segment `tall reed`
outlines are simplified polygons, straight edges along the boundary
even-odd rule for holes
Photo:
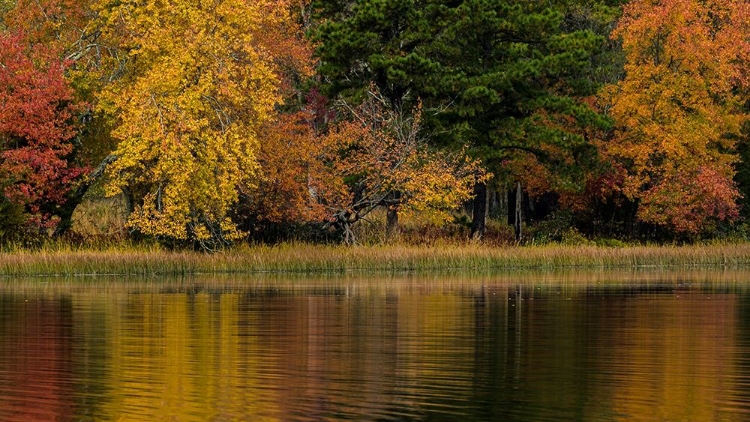
[[[457,270],[466,271],[490,271],[528,269],[671,267],[690,268],[705,268],[750,267],[750,244],[703,245],[691,246],[633,246],[618,248],[613,247],[552,245],[513,247],[492,247],[479,244],[428,246],[389,245],[352,247],[287,243],[274,246],[242,246],[213,254],[187,251],[168,251],[156,246],[127,245],[123,246],[107,245],[97,249],[85,249],[59,245],[38,250],[15,249],[0,253],[0,276],[65,275],[115,274],[120,275],[176,275],[210,273],[323,273]]]

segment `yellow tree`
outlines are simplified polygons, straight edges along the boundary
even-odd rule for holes
[[[292,65],[302,72],[309,70],[303,60],[289,60],[289,52],[278,47],[290,36],[299,38],[299,29],[292,19],[288,2],[276,0],[174,0],[138,2],[131,0],[114,2],[102,0],[97,7],[102,45],[110,51],[103,64],[113,80],[99,97],[99,108],[115,121],[113,135],[119,142],[108,169],[110,194],[125,192],[135,199],[129,225],[144,234],[179,240],[197,240],[205,247],[214,247],[240,235],[227,215],[242,189],[252,189],[258,167],[256,159],[260,127],[273,116],[274,106],[279,102],[283,71]]]
[[[638,216],[641,221],[669,227],[678,232],[696,233],[709,227],[712,221],[734,218],[737,214],[736,200],[739,195],[733,182],[735,155],[734,142],[746,117],[742,110],[742,102],[747,99],[747,62],[750,46],[748,42],[750,7],[744,0],[635,0],[625,6],[623,16],[613,36],[621,38],[626,56],[626,78],[605,90],[603,99],[617,126],[612,140],[602,144],[602,152],[621,169],[624,182],[621,187],[623,194],[639,203]]]

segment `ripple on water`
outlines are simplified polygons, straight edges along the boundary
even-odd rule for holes
[[[243,289],[243,282],[216,288],[150,285],[121,288],[92,285],[53,289],[48,285],[39,291],[27,285],[19,293],[8,287],[0,292],[0,421],[55,420],[470,420],[747,420],[750,415],[750,321],[750,299],[743,288],[702,288],[705,283],[688,280],[597,287],[555,284],[547,279],[539,285],[431,279],[405,282],[356,280],[356,287],[339,280],[328,286]]]

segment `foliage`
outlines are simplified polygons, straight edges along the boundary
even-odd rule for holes
[[[5,9],[2,19],[9,28],[25,33],[28,40],[34,43],[42,43],[60,52],[65,52],[65,58],[69,60],[74,58],[79,49],[91,48],[94,34],[86,29],[93,15],[92,4],[94,0],[26,0],[4,1],[0,0],[0,13]]]
[[[623,241],[618,239],[608,238],[598,238],[593,241],[595,245],[600,247],[621,248],[627,247],[629,245]]]
[[[750,162],[750,119],[746,119],[742,129],[742,138],[738,141],[737,150],[739,161],[736,170],[735,181],[741,194],[739,201],[741,215],[743,220],[747,221],[750,216],[750,167],[744,164]],[[745,104],[745,113],[750,112],[750,100]]]
[[[416,97],[426,98],[429,90],[429,75],[438,69],[426,48],[431,26],[427,19],[426,3],[418,0],[315,0],[312,4],[318,23],[312,32],[320,65],[318,72],[324,79],[325,93],[332,97],[340,96],[348,102],[356,104],[366,99],[370,85],[374,84],[382,95],[391,105],[409,108],[415,105]]]
[[[0,197],[0,244],[20,239],[24,233],[19,229],[23,227],[27,219],[24,213],[23,207],[15,203],[4,197]]]
[[[34,43],[29,43],[24,33],[8,31],[0,33],[0,187],[5,198],[12,203],[24,208],[26,223],[40,230],[54,227],[58,219],[55,215],[57,208],[65,202],[68,194],[85,169],[71,162],[70,158],[73,152],[75,131],[72,120],[78,106],[74,101],[72,91],[64,77],[66,62],[60,59],[56,48]]]
[[[667,0],[659,2],[636,0],[626,5],[623,17],[612,36],[621,37],[627,60],[625,79],[604,91],[603,98],[609,113],[617,123],[613,138],[600,146],[606,157],[621,168],[623,180],[621,190],[630,199],[639,200],[638,217],[643,221],[669,227],[678,232],[696,233],[710,226],[711,221],[737,218],[738,212],[736,201],[739,195],[732,179],[736,160],[735,139],[746,116],[741,109],[741,95],[747,92],[747,62],[750,46],[744,34],[748,33],[747,5],[742,1],[724,0],[699,1],[691,0]]]
[[[0,31],[7,29],[7,23],[5,22],[8,11],[12,10],[15,5],[13,0],[0,0]]]
[[[303,109],[297,112],[280,114],[263,128],[259,159],[263,172],[258,179],[258,188],[247,194],[241,202],[240,213],[253,219],[255,224],[282,223],[290,225],[311,222],[325,223],[343,230],[345,241],[354,242],[355,233],[351,227],[378,207],[385,206],[416,214],[424,221],[440,224],[451,219],[451,212],[469,197],[470,186],[476,178],[487,177],[475,162],[460,152],[435,151],[428,148],[420,132],[420,111],[406,112],[394,108],[373,88],[367,101],[355,107],[345,102],[339,102],[338,118],[334,119],[336,113],[327,106],[325,98],[314,90],[309,93]]]
[[[529,236],[534,244],[544,244],[552,242],[561,242],[571,234],[570,230],[575,230],[574,225],[574,214],[568,210],[563,209],[555,212],[547,218],[534,226],[529,228]]]
[[[437,134],[431,141],[436,144],[470,144],[473,155],[499,171],[499,164],[514,154],[534,154],[542,164],[564,164],[556,167],[570,169],[574,157],[592,151],[583,135],[570,130],[572,120],[581,125],[590,124],[598,118],[587,105],[573,100],[577,96],[592,95],[597,83],[582,84],[579,77],[591,64],[592,56],[604,39],[588,29],[583,21],[596,19],[584,15],[583,6],[566,16],[561,5],[547,5],[535,2],[469,0],[458,2],[436,1],[366,1],[353,3],[345,1],[321,0],[315,3],[322,20],[315,33],[321,74],[331,83],[331,94],[341,93],[362,100],[369,84],[374,84],[391,104],[408,106],[420,97],[423,102],[428,133]],[[604,6],[597,8],[599,22],[612,18]],[[560,153],[567,153],[571,159],[558,157]],[[566,180],[578,180],[574,174]]]
[[[320,135],[335,113],[328,107],[326,99],[315,90],[308,93],[305,105],[301,110],[294,112],[280,112],[261,128],[260,136],[263,140],[259,146],[258,161],[263,170],[257,179],[257,189],[249,190],[243,195],[238,212],[256,226],[269,223],[293,225],[328,221],[329,211],[323,204],[337,201],[336,197],[344,194],[340,184],[337,189],[332,183],[335,179],[331,166],[324,158],[331,148],[331,139]]]
[[[214,248],[242,235],[229,218],[229,209],[236,203],[241,189],[252,189],[258,170],[258,135],[262,125],[274,116],[274,106],[280,101],[281,65],[288,56],[278,57],[280,51],[274,44],[295,27],[286,2],[226,0],[207,4],[197,1],[169,1],[144,5],[129,1],[120,3],[100,2],[98,9],[102,37],[117,50],[107,61],[113,74],[120,72],[120,76],[101,93],[99,108],[117,122],[112,135],[120,142],[114,154],[118,159],[109,166],[109,195],[123,191],[137,199],[134,212],[128,224],[145,234],[178,240],[197,240],[203,247]]]
[[[419,225],[400,238],[409,241],[460,237],[469,227],[457,224],[456,208],[473,200],[471,234],[483,233],[486,183],[491,173],[500,186],[521,182],[526,197],[554,199],[552,219],[527,227],[535,242],[585,243],[585,235],[696,239],[733,233],[748,186],[748,53],[748,6],[740,0],[631,0],[605,0],[499,1],[477,0],[241,0],[140,2],[133,0],[0,0],[0,239],[37,238],[66,231],[75,212],[95,232],[106,213],[92,212],[106,203],[79,206],[90,186],[106,186],[106,193],[121,198],[127,222],[114,218],[106,230],[213,250],[251,233],[255,240],[291,235],[325,240],[342,233],[349,244],[365,231],[373,239],[394,239],[371,233],[382,226],[352,229],[377,209],[388,209],[387,227],[392,229],[396,214]],[[508,225],[499,224],[493,243],[509,241]]]
[[[424,219],[438,224],[452,219],[452,211],[471,197],[472,187],[476,180],[484,181],[489,177],[481,167],[478,161],[471,159],[462,151],[453,152],[437,151],[429,149],[421,132],[421,111],[419,107],[410,112],[390,107],[388,101],[375,89],[371,89],[367,100],[357,107],[342,104],[348,112],[348,118],[334,125],[327,136],[329,144],[337,148],[329,153],[327,160],[333,165],[333,174],[348,187],[346,195],[338,197],[340,201],[326,204],[333,212],[333,221],[344,229],[346,243],[354,242],[351,226],[379,206],[388,205],[407,212],[417,213]]]
[[[314,32],[323,80],[330,83],[328,92],[356,103],[364,98],[369,84],[373,83],[393,106],[409,108],[421,98],[425,133],[431,133],[430,142],[435,147],[458,149],[465,145],[469,154],[483,163],[501,181],[522,180],[524,185],[533,185],[539,192],[581,192],[587,174],[597,169],[596,151],[591,142],[593,131],[608,124],[583,99],[594,94],[600,82],[611,79],[608,60],[613,55],[599,55],[608,26],[616,15],[615,9],[598,2],[536,2],[475,0],[453,1],[373,1],[321,0],[314,2],[322,22]],[[483,189],[478,182],[476,201],[484,201]],[[481,237],[483,223],[472,225]],[[483,218],[484,213],[478,212],[473,219]]]
[[[258,180],[258,188],[249,194],[252,210],[244,210],[256,216],[259,220],[277,223],[307,222],[324,220],[326,211],[321,203],[315,197],[325,190],[325,180],[330,173],[329,169],[321,159],[325,145],[318,140],[310,120],[312,116],[304,111],[293,113],[281,113],[262,128],[261,135],[263,141],[260,146],[258,160],[263,171]]]
[[[573,167],[576,157],[587,153],[590,148],[584,135],[573,131],[571,127],[599,123],[598,117],[580,98],[593,92],[591,88],[577,83],[579,71],[590,66],[592,56],[600,47],[602,39],[590,30],[568,28],[565,24],[565,15],[553,5],[536,2],[493,2],[470,0],[454,4],[445,4],[436,9],[436,14],[445,25],[439,29],[430,48],[439,54],[442,71],[435,83],[444,104],[453,103],[445,109],[442,121],[455,137],[472,143],[475,154],[497,170],[502,169],[502,163],[531,154],[543,165],[552,165],[558,177],[565,177]],[[568,177],[571,182],[577,177]]]

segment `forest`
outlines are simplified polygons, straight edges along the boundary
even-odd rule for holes
[[[201,0],[0,0],[0,243],[32,245],[55,237],[83,243],[106,239],[151,240],[170,247],[215,251],[239,243],[271,243],[292,240],[314,243],[417,242],[438,238],[506,244],[605,240],[609,242],[685,242],[750,237],[750,74],[750,3],[744,0]]]

